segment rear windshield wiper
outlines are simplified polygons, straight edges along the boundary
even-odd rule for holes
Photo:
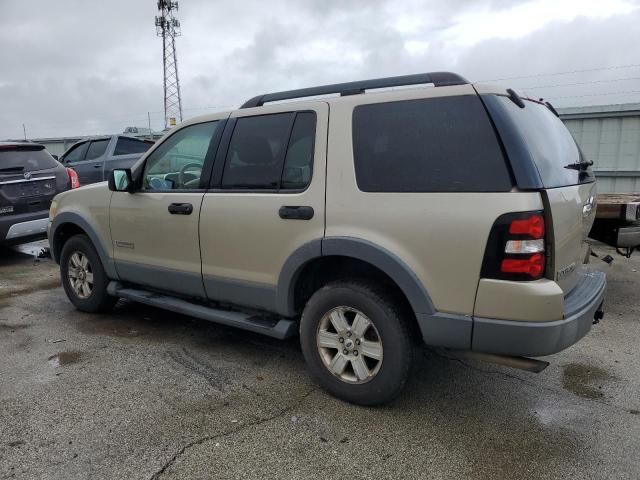
[[[586,160],[576,163],[572,163],[565,166],[564,168],[577,170],[579,171],[586,170],[595,163],[591,160]]]

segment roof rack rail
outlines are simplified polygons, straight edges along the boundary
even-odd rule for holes
[[[426,73],[382,78],[334,84],[265,94],[254,97],[243,104],[241,108],[263,107],[264,103],[285,100],[338,93],[342,96],[361,94],[366,91],[364,90],[433,83],[436,87],[444,86],[461,85],[469,83],[466,79],[457,74],[449,72],[433,72]]]

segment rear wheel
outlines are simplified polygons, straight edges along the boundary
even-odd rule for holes
[[[79,310],[87,312],[96,312],[108,310],[116,303],[117,299],[107,294],[107,286],[109,282],[99,257],[91,241],[84,235],[75,235],[66,242],[62,249],[60,260],[60,268],[63,287],[69,299]]]
[[[407,380],[412,356],[412,345],[407,328],[395,302],[371,285],[354,282],[341,282],[327,285],[315,293],[308,302],[303,313],[300,329],[302,351],[311,374],[324,389],[343,400],[362,405],[378,405],[392,400],[401,390]]]

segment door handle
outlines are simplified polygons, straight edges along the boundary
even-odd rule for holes
[[[280,218],[285,219],[304,220],[308,220],[312,219],[314,215],[314,211],[313,207],[309,206],[282,206],[279,210],[279,214]]]
[[[189,203],[173,203],[168,206],[168,210],[170,214],[189,215],[193,212],[193,205]]]
[[[93,168],[98,169],[98,168],[102,168],[102,165],[98,164],[96,165],[94,165]]]

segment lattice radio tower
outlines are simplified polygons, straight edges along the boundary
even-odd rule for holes
[[[182,122],[182,106],[179,81],[175,38],[181,35],[180,23],[176,16],[178,9],[178,2],[169,0],[158,0],[157,4],[159,13],[155,18],[156,31],[158,36],[162,37],[163,45],[164,89],[164,100],[165,128],[170,128],[176,125],[176,122]]]

